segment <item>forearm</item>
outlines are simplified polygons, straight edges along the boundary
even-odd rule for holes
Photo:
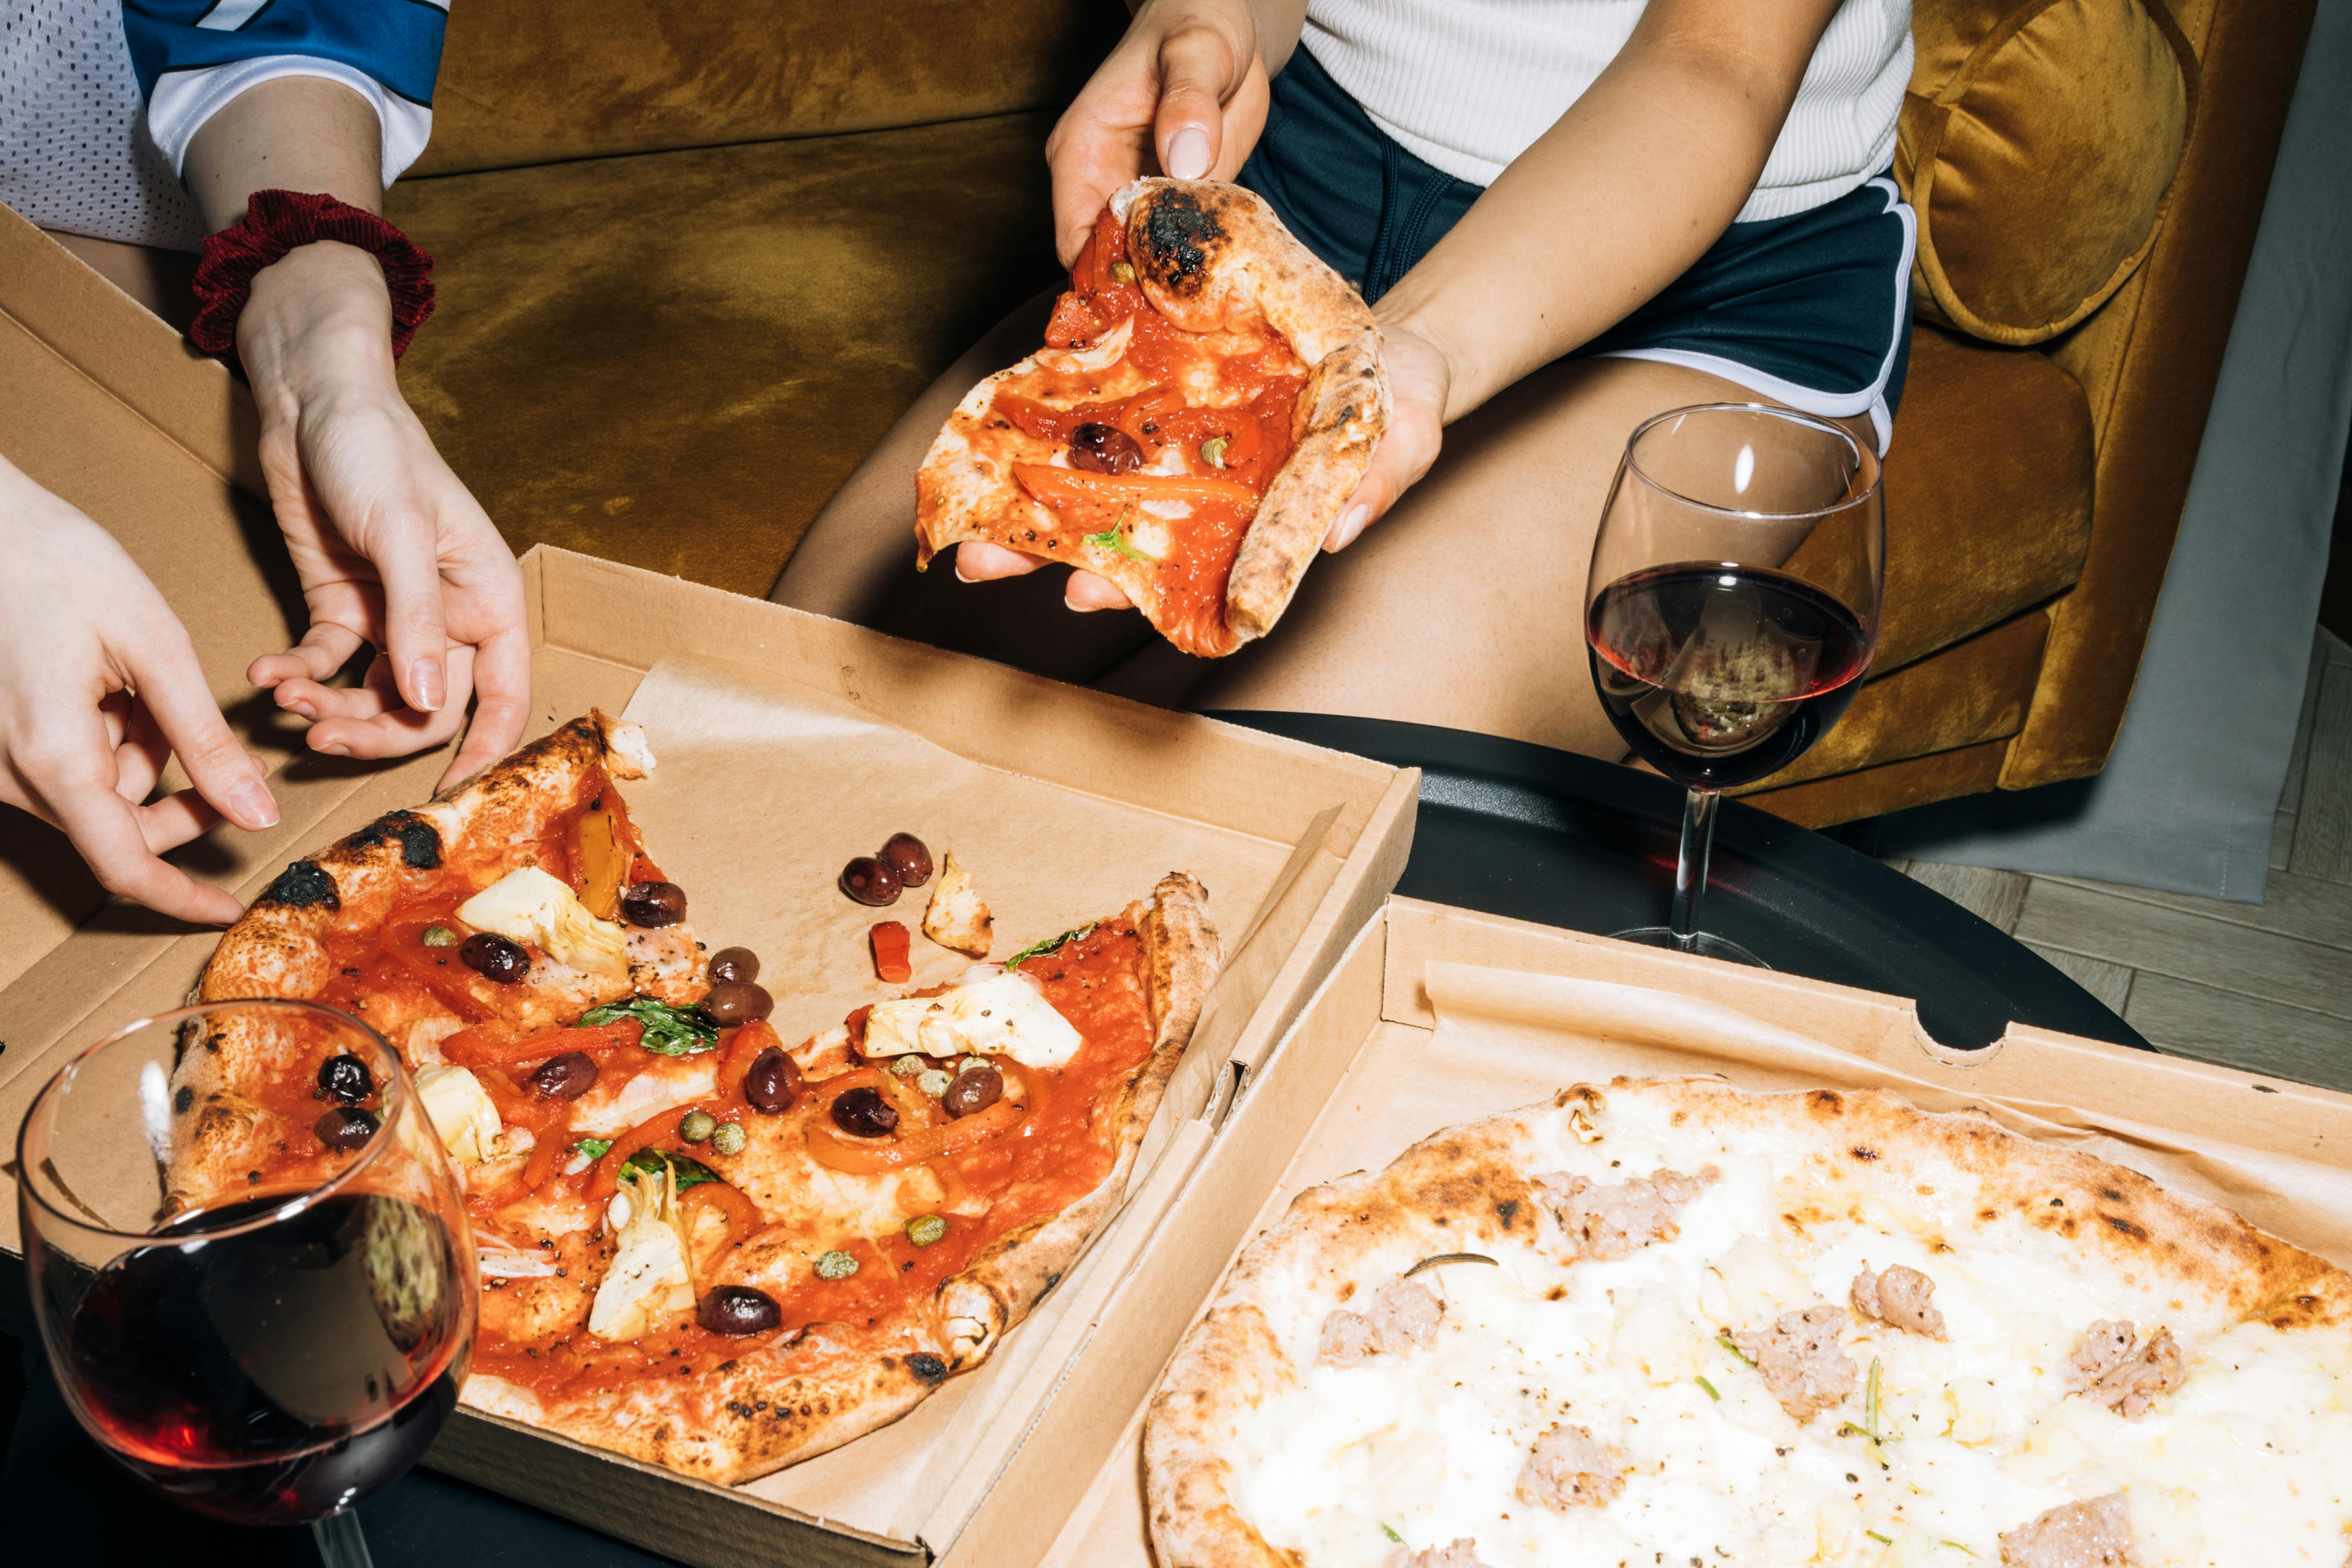
[[[273,188],[330,195],[352,205],[380,215],[383,207],[381,129],[375,111],[366,100],[342,84],[320,77],[289,77],[266,81],[237,96],[205,123],[190,142],[182,173],[209,229],[217,230],[238,222],[253,192]]]
[[[1547,133],[1510,165],[1452,230],[1379,304],[1381,320],[1419,332],[1442,349],[1453,372],[1444,416],[1449,422],[1613,324],[1685,270],[1727,229],[1756,184],[1779,133],[1819,27],[1801,39],[1782,37],[1782,60],[1759,68],[1718,38],[1701,45],[1670,35],[1648,37],[1648,19],[1623,52]]]
[[[252,193],[268,188],[325,194],[374,214],[382,211],[380,128],[374,109],[350,89],[323,78],[296,77],[267,81],[236,98],[204,125],[191,142],[183,172],[210,229],[224,228],[242,218]],[[381,268],[369,252],[331,240],[302,246],[257,275],[238,325],[239,353],[266,414],[290,416],[295,402],[324,388],[306,383],[360,374],[391,379],[391,298]]]

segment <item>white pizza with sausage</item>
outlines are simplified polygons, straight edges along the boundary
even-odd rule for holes
[[[2346,1568],[2352,1541],[2352,1277],[2219,1208],[2173,1195],[2132,1171],[2013,1136],[1978,1115],[1931,1115],[1885,1091],[1743,1092],[1716,1079],[1665,1079],[1577,1087],[1536,1108],[1437,1133],[1386,1168],[1307,1191],[1248,1251],[1179,1351],[1150,1408],[1144,1445],[1150,1526],[1162,1568],[1660,1568],[1833,1564],[1853,1568]]]

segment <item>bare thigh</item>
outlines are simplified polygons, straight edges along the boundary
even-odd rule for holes
[[[1049,290],[1022,306],[979,341],[917,400],[821,510],[770,593],[774,601],[1075,682],[1091,681],[1154,636],[1135,614],[1083,614],[1068,610],[1061,598],[1067,572],[1053,567],[1019,578],[966,584],[955,577],[950,555],[924,573],[915,570],[915,475],[929,446],[958,403],[980,380],[1026,357],[1041,344],[1055,292]]]
[[[1347,550],[1317,562],[1281,622],[1266,638],[1210,666],[1160,647],[1142,648],[1100,684],[1143,699],[1201,708],[1313,711],[1387,719],[1468,730],[1614,758],[1625,751],[1593,695],[1581,626],[1585,579],[1600,514],[1628,436],[1646,417],[1672,407],[1717,401],[1758,401],[1754,394],[1706,373],[1646,361],[1599,359],[1556,362],[1449,429],[1444,452],[1429,475]],[[1856,421],[1858,438],[1871,440],[1866,420]]]

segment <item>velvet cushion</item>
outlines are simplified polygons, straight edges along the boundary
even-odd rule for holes
[[[1923,0],[1914,12],[1916,62],[1900,120],[1896,174],[1918,216],[1916,287],[1921,313],[1995,343],[2040,342],[2079,322],[2110,297],[2151,247],[2189,129],[2197,96],[2197,60],[2162,0]]]
[[[2083,392],[2070,375],[2036,350],[1993,348],[1923,325],[1915,329],[1909,373],[1885,467],[1887,546],[1885,610],[1874,669],[1887,671],[1951,645],[2069,588],[2079,576],[2092,537],[2094,455],[2090,415]]]
[[[845,5],[810,0],[467,0],[452,8],[436,96],[433,140],[414,174],[431,174],[604,155],[914,125],[1053,107],[1064,102],[1124,25],[1118,7],[1066,0],[888,0],[887,4]]]
[[[400,182],[390,195],[389,216],[436,256],[440,306],[401,365],[402,386],[442,452],[519,551],[541,541],[755,595],[763,595],[814,512],[921,389],[999,317],[1054,277],[1041,115],[1021,115],[851,136],[807,138]]]

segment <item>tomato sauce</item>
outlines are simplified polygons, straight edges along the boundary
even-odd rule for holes
[[[1018,474],[1024,489],[1053,511],[1062,526],[1045,538],[1025,528],[1003,542],[1029,552],[1077,562],[1087,539],[1118,533],[1132,508],[1158,492],[1190,508],[1186,516],[1166,520],[1170,550],[1154,573],[1161,624],[1176,646],[1201,655],[1228,652],[1236,640],[1224,621],[1224,599],[1234,562],[1267,488],[1291,454],[1297,405],[1306,384],[1305,370],[1279,332],[1197,334],[1186,331],[1154,310],[1133,281],[1124,226],[1106,207],[1071,270],[1071,289],[1060,297],[1046,333],[1049,346],[1082,348],[1126,324],[1129,334],[1120,360],[1097,372],[1043,371],[1020,391],[1001,388],[992,405],[997,417],[1034,438],[1062,446],[1082,425],[1107,424],[1139,446],[1150,470],[1118,487],[1090,482],[1100,477],[1079,469],[1044,484],[1032,473]],[[1154,486],[1171,450],[1181,458],[1177,475],[1230,481],[1231,493],[1207,498],[1173,485]],[[1189,404],[1185,388],[1205,383],[1216,390],[1215,404]]]
[[[944,1237],[919,1247],[900,1229],[850,1237],[816,1237],[812,1239],[856,1260],[856,1271],[830,1280],[803,1267],[787,1289],[761,1281],[782,1312],[777,1333],[740,1339],[711,1333],[690,1321],[622,1345],[604,1342],[580,1328],[552,1342],[517,1343],[484,1325],[474,1365],[554,1400],[588,1395],[623,1377],[707,1372],[749,1350],[777,1344],[814,1322],[875,1331],[909,1301],[929,1304],[943,1281],[966,1268],[986,1247],[1031,1221],[1063,1210],[1105,1180],[1117,1159],[1114,1116],[1129,1076],[1148,1058],[1154,1042],[1141,979],[1140,940],[1130,923],[1112,921],[1024,965],[1047,998],[1081,1035],[1082,1047],[1061,1071],[1039,1073],[1034,1110],[1008,1128],[931,1163],[950,1192],[964,1197],[942,1207],[986,1207],[979,1215],[947,1214]],[[782,1115],[807,1122],[825,1114],[827,1081],[845,1076],[884,1077],[854,1057],[838,1070],[809,1079],[805,1093]],[[719,1093],[704,1102],[718,1116],[754,1115],[740,1101],[740,1078],[752,1054],[725,1048]],[[726,1160],[678,1139],[673,1129],[647,1144],[722,1168]],[[585,1196],[597,1173],[594,1167],[549,1182],[550,1191]],[[715,1268],[698,1268],[698,1289],[740,1280],[723,1258]],[[895,1137],[922,1132],[909,1117]]]

